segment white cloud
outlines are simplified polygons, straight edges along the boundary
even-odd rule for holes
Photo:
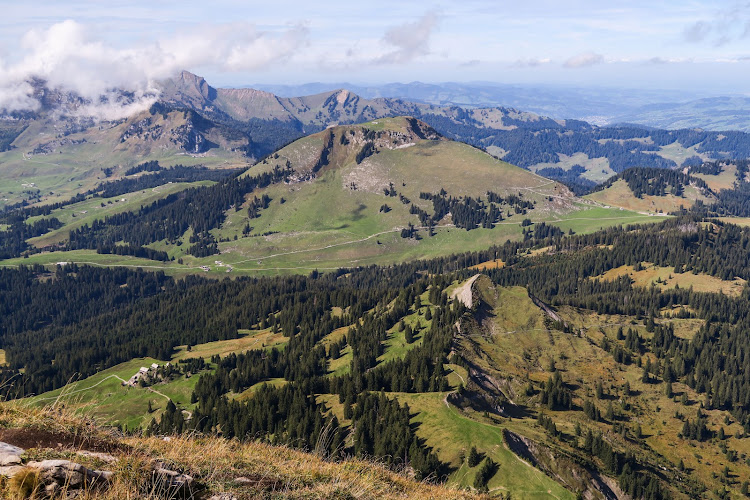
[[[694,22],[685,27],[683,31],[683,37],[685,41],[693,43],[709,42],[716,47],[747,38],[750,34],[750,3],[741,3],[718,11],[709,19],[705,19]]]
[[[90,38],[85,26],[69,19],[44,30],[31,30],[22,39],[22,54],[19,60],[13,63],[0,62],[0,110],[36,110],[40,104],[31,96],[30,78],[44,79],[50,88],[73,92],[93,103],[77,111],[102,118],[116,118],[150,106],[158,92],[155,81],[173,76],[181,70],[198,67],[213,68],[228,72],[257,70],[287,59],[306,43],[309,35],[306,26],[295,26],[280,34],[259,31],[253,24],[236,23],[195,30],[137,48],[115,48]],[[134,99],[122,105],[114,89],[132,92]]]
[[[695,62],[693,58],[665,58],[658,56],[646,60],[644,63],[650,65],[662,65],[671,64],[690,63]]]
[[[597,54],[593,52],[587,52],[570,58],[564,62],[563,66],[566,68],[579,68],[591,66],[601,64],[604,62],[604,58],[601,54]]]
[[[388,28],[382,37],[360,37],[353,41],[346,38],[335,39],[333,43],[329,42],[324,45],[318,41],[317,48],[318,57],[314,59],[317,64],[317,70],[327,72],[345,72],[369,70],[376,68],[378,73],[382,73],[381,65],[390,65],[396,67],[402,67],[417,60],[422,56],[430,55],[430,40],[440,19],[436,12],[431,11],[426,13],[413,22],[408,22]],[[479,64],[478,60],[471,60],[468,64]]]
[[[257,70],[286,60],[296,53],[298,49],[306,44],[309,36],[309,28],[300,25],[290,29],[279,37],[272,37],[262,33],[256,33],[254,37],[241,44],[234,44],[228,52],[227,58],[224,67],[227,71],[244,71]]]
[[[686,27],[683,33],[684,39],[689,42],[700,42],[706,39],[711,33],[713,29],[712,25],[705,21],[698,21]]]
[[[395,47],[395,50],[389,52],[377,58],[375,62],[386,64],[396,64],[409,62],[420,56],[429,54],[429,41],[432,34],[438,23],[438,15],[434,12],[428,12],[417,21],[396,26],[389,29],[385,34],[383,41],[390,45]]]
[[[520,59],[515,61],[510,67],[517,68],[530,68],[537,67],[551,63],[551,59],[547,58],[540,59],[538,58],[530,58],[526,59]]]

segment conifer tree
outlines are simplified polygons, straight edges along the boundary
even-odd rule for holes
[[[412,327],[409,325],[407,325],[404,330],[405,336],[405,340],[407,344],[410,344],[414,342],[414,339]]]
[[[470,467],[474,467],[479,464],[480,459],[481,461],[481,457],[480,455],[477,451],[475,446],[472,446],[470,450],[469,454],[467,458],[467,465]]]

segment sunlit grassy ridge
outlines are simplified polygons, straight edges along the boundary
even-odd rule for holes
[[[635,360],[630,364],[616,363],[612,355],[613,346],[625,343],[617,335],[618,329],[634,329],[644,340],[653,337],[646,325],[646,319],[627,316],[598,314],[568,306],[560,307],[555,313],[570,327],[568,333],[543,324],[544,312],[529,299],[524,289],[499,287],[480,277],[475,283],[475,297],[482,300],[474,326],[467,322],[457,340],[457,350],[485,380],[499,381],[493,394],[512,403],[517,412],[510,418],[483,415],[481,411],[451,407],[453,411],[473,419],[513,431],[555,451],[557,456],[580,453],[582,438],[576,434],[576,426],[603,433],[614,448],[637,457],[640,463],[649,464],[661,473],[665,484],[704,485],[710,488],[721,487],[727,449],[741,458],[731,463],[732,477],[745,478],[750,470],[745,459],[750,452],[742,427],[728,411],[702,409],[712,430],[723,428],[727,438],[697,443],[676,438],[682,432],[685,416],[692,417],[705,398],[683,383],[673,383],[673,395],[667,397],[663,384],[643,382],[643,369]],[[541,391],[557,371],[573,394],[573,410],[551,409],[540,401]],[[674,317],[676,310],[664,309],[656,319],[657,324],[672,325],[677,337],[689,339],[706,323],[702,319]],[[700,275],[688,274],[696,288],[703,286],[705,292],[714,292],[733,283],[707,280]],[[592,402],[603,415],[613,406],[614,418],[595,421],[587,417],[582,410],[586,401]],[[552,438],[536,421],[539,411],[550,417],[561,434],[561,438]],[[628,431],[627,437],[612,431],[613,422],[624,425]],[[670,491],[675,498],[687,498],[679,487]],[[669,270],[654,268],[654,272],[668,280]],[[642,363],[657,361],[650,352],[642,356]],[[598,398],[594,389],[601,382],[604,396]],[[672,287],[680,277],[674,273],[670,281]],[[447,439],[433,439],[438,447]],[[637,425],[642,434],[633,436]],[[626,382],[630,388],[629,394],[624,391]],[[529,393],[529,381],[534,389]],[[649,274],[648,281],[657,275]]]
[[[612,225],[656,220],[646,215],[601,205],[574,197],[564,186],[497,159],[469,145],[441,138],[426,126],[408,118],[389,118],[358,125],[337,127],[299,139],[246,171],[244,175],[256,175],[274,168],[290,168],[295,172],[291,180],[249,193],[243,206],[228,210],[223,225],[210,231],[219,244],[220,254],[199,258],[190,255],[192,229],[188,229],[177,241],[157,241],[146,246],[167,253],[172,262],[157,262],[125,256],[99,255],[92,250],[45,253],[3,261],[0,265],[71,262],[159,269],[176,276],[192,273],[223,276],[295,273],[377,264],[381,265],[483,249],[495,244],[522,238],[521,222],[525,219],[556,225],[565,231],[588,232]],[[431,237],[425,227],[418,230],[418,238],[403,238],[400,231],[410,225],[422,226],[418,216],[412,213],[412,205],[432,214],[433,202],[420,198],[420,193],[439,193],[443,188],[450,198],[479,197],[486,201],[488,190],[503,196],[520,196],[536,205],[525,214],[519,214],[506,205],[502,220],[490,228],[467,230],[455,227],[451,213],[436,223]],[[111,200],[91,199],[52,212],[65,226],[29,241],[36,247],[65,242],[69,231],[111,214],[138,208],[188,185],[175,184],[127,194]],[[250,218],[247,209],[256,197],[269,196],[268,208],[260,210],[257,217]],[[367,143],[375,144],[375,153],[361,159],[361,152]],[[384,192],[391,188],[391,197]]]
[[[263,498],[345,498],[385,499],[408,498],[426,499],[439,498],[482,498],[472,493],[412,480],[371,461],[352,459],[336,463],[306,452],[254,442],[241,443],[215,437],[175,436],[167,440],[157,437],[123,436],[92,421],[57,407],[38,408],[18,403],[1,403],[0,408],[0,434],[8,431],[18,439],[34,440],[51,433],[64,445],[47,444],[27,451],[27,459],[70,459],[92,468],[105,466],[114,473],[108,486],[99,490],[87,491],[76,498],[110,500],[142,498],[153,488],[150,468],[161,462],[192,476],[203,494],[228,493],[240,499]],[[89,446],[106,447],[117,460],[110,464],[103,464],[74,453]],[[0,490],[4,498],[13,498],[13,492],[2,483]]]
[[[675,273],[674,267],[662,267],[647,263],[642,263],[640,270],[635,271],[634,266],[621,266],[610,270],[593,279],[614,280],[621,276],[629,276],[636,286],[647,287],[653,285],[666,289],[678,287],[683,288],[691,288],[697,292],[720,292],[732,296],[739,296],[746,284],[745,280],[739,278],[732,280],[724,280],[705,274],[694,274],[690,272]]]

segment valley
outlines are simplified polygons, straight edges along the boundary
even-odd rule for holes
[[[6,259],[1,265],[68,262],[161,269],[177,275],[193,272],[242,274],[302,272],[389,263],[481,249],[504,240],[523,238],[523,222],[553,224],[562,231],[587,232],[615,224],[647,221],[649,216],[615,208],[609,209],[576,197],[563,185],[498,160],[471,146],[444,139],[426,125],[410,118],[388,118],[356,126],[335,127],[296,141],[245,171],[242,177],[249,179],[282,170],[288,178],[253,192],[239,205],[216,215],[224,219],[204,236],[217,244],[215,253],[207,256],[191,254],[192,229],[176,238],[149,242],[145,247],[167,254],[161,262],[146,263],[142,258],[65,247],[69,231],[81,231],[128,211],[134,212],[189,187],[207,186],[211,183],[170,184],[111,198],[94,197],[50,211],[49,216],[60,221],[61,227],[27,241],[33,250],[27,257]],[[434,202],[423,197],[440,193],[446,199],[464,200],[459,207],[475,200],[482,205],[472,209],[476,221],[454,220],[446,207],[444,214],[429,216],[435,211]],[[492,220],[483,222],[475,217],[488,217],[490,205],[498,206]],[[358,155],[372,144],[372,154],[358,161]],[[495,204],[487,203],[489,192],[499,198]],[[412,233],[402,234],[407,228],[414,228]]]
[[[646,129],[630,125],[600,127],[578,120],[555,119],[508,107],[463,108],[453,105],[438,105],[393,98],[363,98],[345,88],[301,97],[281,97],[261,90],[213,88],[203,77],[185,71],[160,83],[161,100],[128,118],[98,122],[76,116],[69,104],[47,103],[36,115],[0,118],[0,129],[7,146],[0,147],[0,205],[61,201],[106,180],[103,170],[108,169],[115,175],[141,162],[157,160],[164,165],[204,165],[211,168],[246,168],[294,141],[332,126],[358,124],[389,117],[411,116],[426,122],[442,135],[488,151],[506,161],[568,185],[580,193],[631,167],[676,168],[714,160],[746,158],[750,153],[750,134],[733,131],[714,132],[687,128],[675,130]]]
[[[2,412],[25,412],[38,423],[58,411],[74,428],[87,420],[137,447],[168,455],[158,439],[184,440],[184,446],[240,446],[277,457],[295,447],[309,453],[292,459],[306,470],[322,462],[351,469],[361,459],[404,475],[383,481],[422,481],[443,496],[517,498],[741,498],[750,470],[750,421],[743,365],[746,351],[748,256],[748,161],[743,159],[744,135],[731,136],[736,149],[716,154],[707,145],[727,139],[707,132],[608,130],[507,109],[463,109],[383,99],[364,100],[347,91],[283,100],[252,90],[214,89],[197,76],[183,73],[150,110],[99,130],[84,127],[51,140],[52,118],[30,120],[0,155],[0,176],[31,181],[0,214],[0,327]],[[252,493],[207,473],[198,456],[181,466],[214,491],[271,495],[278,485],[258,483]],[[575,152],[561,143],[548,155],[549,138],[576,137]],[[328,488],[320,477],[303,487]],[[591,139],[602,149],[577,149]],[[57,459],[69,452],[44,451]]]
[[[704,364],[712,358],[697,357],[690,344],[711,342],[709,314],[720,321],[744,300],[745,279],[750,278],[740,247],[709,245],[729,237],[747,239],[746,231],[733,226],[705,226],[682,218],[655,224],[607,229],[590,234],[509,242],[485,252],[463,254],[459,260],[436,259],[392,267],[362,269],[334,278],[324,274],[302,278],[263,278],[256,284],[244,279],[216,282],[203,280],[169,292],[173,299],[153,303],[173,303],[168,311],[148,308],[140,312],[107,313],[89,325],[91,335],[107,322],[133,326],[121,333],[145,339],[155,331],[160,338],[171,330],[169,319],[205,293],[226,299],[212,301],[215,311],[202,319],[233,318],[246,329],[224,330],[227,340],[213,340],[201,326],[170,334],[172,349],[167,356],[139,357],[98,371],[85,379],[28,399],[32,405],[61,405],[129,429],[158,429],[173,417],[165,408],[170,400],[182,411],[187,426],[197,418],[219,419],[224,403],[253,412],[256,404],[271,404],[276,393],[302,390],[306,385],[293,371],[311,369],[319,382],[311,387],[318,410],[350,433],[342,435],[343,446],[363,447],[353,430],[365,425],[352,406],[366,403],[351,395],[350,384],[361,383],[386,400],[408,405],[415,434],[445,467],[447,486],[475,488],[478,469],[466,463],[471,447],[498,467],[485,486],[491,495],[511,494],[529,498],[573,498],[578,491],[599,499],[641,491],[643,496],[687,498],[728,487],[735,490],[749,471],[743,457],[749,452],[742,412],[723,402],[734,397],[719,386],[706,397]],[[258,285],[305,290],[273,299],[292,302],[277,313],[246,316],[241,306]],[[164,367],[168,360],[176,369],[164,369],[164,379],[128,387],[122,383],[151,362]],[[376,290],[351,289],[360,299],[345,298],[334,291],[360,280],[369,281],[384,272],[393,286]],[[207,403],[206,378],[223,387],[225,402]],[[696,413],[711,438],[686,436]],[[319,305],[306,311],[292,304],[309,294],[318,297]],[[648,255],[661,255],[656,263],[619,264]],[[506,265],[472,270],[493,255]],[[547,280],[546,274],[560,276],[560,267],[571,268],[565,279]],[[47,332],[62,341],[67,333],[54,327]],[[429,361],[435,349],[442,349],[440,364]],[[303,318],[311,313],[321,318],[315,327]],[[11,340],[7,357],[18,359]],[[303,369],[309,355],[320,360]],[[274,311],[270,302],[252,307]],[[205,335],[187,346],[179,341]],[[29,387],[36,384],[33,373],[27,373]],[[692,271],[675,271],[678,262]],[[726,281],[724,269],[738,278]],[[283,415],[286,410],[279,407],[270,414]],[[90,353],[79,353],[80,359],[92,359]],[[677,243],[702,240],[697,246]],[[606,273],[595,272],[604,261]],[[2,271],[8,278],[19,271]],[[630,233],[633,241],[618,238]]]
[[[746,93],[750,5],[698,1],[677,5],[655,2],[423,2],[145,2],[112,3],[63,1],[5,5],[0,33],[0,500],[741,500],[750,498],[750,101]]]

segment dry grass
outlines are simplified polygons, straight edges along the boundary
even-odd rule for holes
[[[614,182],[611,187],[586,196],[588,198],[603,204],[639,212],[660,213],[668,213],[678,209],[682,206],[686,208],[692,207],[697,199],[707,202],[711,200],[704,196],[691,186],[686,187],[684,196],[680,197],[669,194],[662,196],[654,196],[644,195],[640,198],[635,197],[627,182],[621,179]]]
[[[316,455],[283,447],[253,442],[242,443],[215,437],[191,436],[158,437],[124,436],[99,426],[92,420],[76,415],[70,410],[53,405],[42,409],[27,406],[17,402],[0,403],[0,430],[63,434],[71,437],[85,435],[91,439],[112,444],[112,453],[118,461],[107,466],[114,474],[108,487],[84,492],[76,498],[87,500],[166,498],[163,485],[153,479],[151,471],[157,462],[165,464],[168,468],[193,476],[202,493],[231,493],[239,499],[264,498],[337,498],[385,499],[408,498],[422,499],[435,498],[483,498],[472,493],[413,480],[406,475],[394,472],[375,462],[353,459],[340,462],[328,461]],[[48,449],[29,449],[26,453],[35,458],[70,458],[84,446],[72,447],[59,446]],[[0,498],[12,498],[9,483],[0,486]],[[26,484],[19,475],[14,485]],[[92,467],[79,457],[75,461]]]
[[[662,267],[644,262],[642,270],[636,272],[632,266],[621,266],[608,271],[593,279],[612,280],[625,275],[630,276],[636,286],[647,287],[654,283],[662,289],[673,288],[677,285],[681,288],[692,288],[697,292],[721,292],[727,295],[735,297],[740,295],[745,285],[745,280],[738,278],[732,281],[724,280],[705,274],[681,273],[674,273],[674,267]]]
[[[40,484],[39,471],[29,467],[25,467],[9,479],[7,486],[7,492],[11,498],[18,498],[20,499],[29,498],[36,495],[41,489]]]
[[[498,269],[504,267],[504,262],[499,259],[493,259],[495,260],[486,261],[475,265],[470,267],[470,269],[477,270],[481,271],[489,269]]]
[[[750,226],[750,218],[746,217],[721,217],[718,219],[725,223],[729,223],[744,227]]]
[[[244,335],[236,339],[210,342],[193,346],[189,352],[186,345],[178,346],[177,351],[172,358],[173,361],[192,358],[203,358],[208,359],[217,354],[222,357],[224,357],[230,354],[244,352],[250,350],[264,349],[269,347],[280,346],[286,343],[289,339],[281,333],[273,333],[270,328],[262,331],[248,330],[239,330]]]
[[[247,498],[263,495],[263,490],[288,498],[474,498],[470,493],[414,481],[370,461],[351,460],[340,463],[325,461],[315,455],[286,448],[258,443],[243,443],[213,438],[175,438],[168,442],[157,438],[137,439],[134,444],[169,461],[188,463],[191,467],[187,472],[201,478],[209,484],[223,485],[218,490],[229,491],[236,495],[248,494],[248,489],[254,490]],[[235,486],[237,477],[244,477],[251,481],[245,486]]]
[[[717,192],[723,189],[731,189],[737,179],[736,175],[737,171],[736,165],[722,166],[722,172],[718,175],[696,174],[689,174],[693,176],[704,180],[711,190]]]
[[[72,410],[56,402],[44,408],[40,408],[24,402],[16,401],[0,403],[0,429],[25,429],[32,428],[43,429],[48,432],[77,436],[83,434],[91,438],[112,439],[112,434],[99,425],[93,419],[74,414]]]

